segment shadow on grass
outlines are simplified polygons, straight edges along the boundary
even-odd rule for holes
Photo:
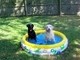
[[[54,60],[80,60],[80,52],[79,54],[80,50],[80,43],[79,45],[80,41],[80,17],[75,16],[77,17],[73,16],[69,16],[63,17],[65,16],[61,17],[55,17],[57,16],[53,17],[50,17],[52,16],[46,17],[47,16],[43,17],[42,16],[40,17],[34,17],[30,18],[31,22],[35,22],[44,26],[45,25],[48,23],[51,23],[54,27],[55,25],[55,29],[62,32],[63,33],[67,36],[69,43],[68,48],[60,55],[54,56],[57,58]],[[77,41],[78,44],[76,44]],[[46,22],[46,23],[45,24],[45,22]],[[52,57],[53,57],[53,56],[52,55]],[[47,58],[48,58],[48,57],[47,56]],[[50,60],[50,59],[49,58],[49,60]],[[53,60],[53,59],[52,58],[52,60]]]
[[[55,16],[37,16],[33,17],[21,17],[17,18],[19,17],[13,18],[5,18],[7,19],[6,21],[4,17],[3,20],[0,21],[0,25],[4,25],[4,26],[13,28],[13,29],[9,31],[13,31],[12,30],[17,32],[18,36],[20,33],[21,35],[25,34],[27,30],[25,26],[27,23],[34,23],[34,25],[38,25],[39,28],[39,25],[42,26],[46,25],[48,23],[52,24],[55,28],[55,30],[57,30],[65,34],[68,39],[69,43],[68,48],[59,55],[50,56],[46,56],[46,59],[50,60],[54,60],[52,59],[57,60],[80,60],[80,43],[79,45],[80,41],[80,17],[74,16],[61,16],[63,17]],[[23,51],[22,50],[18,50],[20,49],[19,42],[15,44],[14,39],[10,40],[6,40],[6,36],[5,35],[5,40],[0,40],[0,52],[1,56],[0,54],[0,59],[4,60],[8,59],[6,60],[41,60],[41,59],[40,57],[35,55],[36,56],[30,56]],[[6,31],[6,29],[2,27],[1,29]],[[21,28],[18,28],[19,27]]]
[[[80,41],[80,31],[79,33],[80,29],[78,31],[77,29],[70,26],[69,25],[67,30],[63,28],[59,30],[62,32],[67,36],[69,45],[68,44],[68,48],[64,51],[63,52],[62,54],[57,56],[57,60],[80,60],[80,43],[79,45]],[[76,26],[75,25],[75,27],[76,27]]]
[[[5,39],[1,40],[0,41],[0,60],[43,60],[43,58],[38,57],[40,56],[34,55],[30,55],[30,54],[25,52],[20,48],[20,44],[18,43],[12,42],[13,39],[9,40]]]
[[[58,30],[65,34],[68,39],[68,46],[66,50],[65,50],[60,54],[52,56],[51,55],[50,59],[48,55],[49,60],[51,60],[49,59],[54,60],[80,60],[80,31],[79,33],[80,30],[77,31],[76,29],[70,27],[68,30],[62,29]],[[51,59],[51,58],[52,58],[53,59]],[[54,59],[54,58],[55,58],[56,59]]]

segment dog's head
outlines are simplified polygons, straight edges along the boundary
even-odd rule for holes
[[[25,25],[28,27],[28,30],[32,31],[34,26],[33,24],[29,24]]]
[[[49,24],[45,26],[46,31],[49,32],[52,30],[53,30],[54,27],[51,25]]]

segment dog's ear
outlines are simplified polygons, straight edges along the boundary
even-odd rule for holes
[[[29,27],[29,24],[27,24],[26,27]]]
[[[34,27],[33,23],[32,26]]]
[[[51,25],[51,28],[54,29],[54,26]]]

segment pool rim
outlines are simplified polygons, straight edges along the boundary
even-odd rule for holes
[[[66,36],[62,33],[58,31],[53,30],[54,34],[55,34],[61,37],[62,39],[62,41],[58,43],[54,44],[46,45],[41,45],[28,42],[29,41],[25,39],[28,38],[28,34],[25,34],[22,38],[21,43],[29,47],[33,48],[44,49],[57,48],[63,45],[67,42],[67,40]],[[44,33],[46,31],[44,30],[38,30],[40,31],[36,31],[35,30],[36,34]]]

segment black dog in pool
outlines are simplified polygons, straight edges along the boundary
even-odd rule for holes
[[[34,25],[32,24],[28,24],[26,25],[28,28],[28,40],[31,39],[31,40],[35,40],[36,43],[36,34],[34,30],[33,29]]]

